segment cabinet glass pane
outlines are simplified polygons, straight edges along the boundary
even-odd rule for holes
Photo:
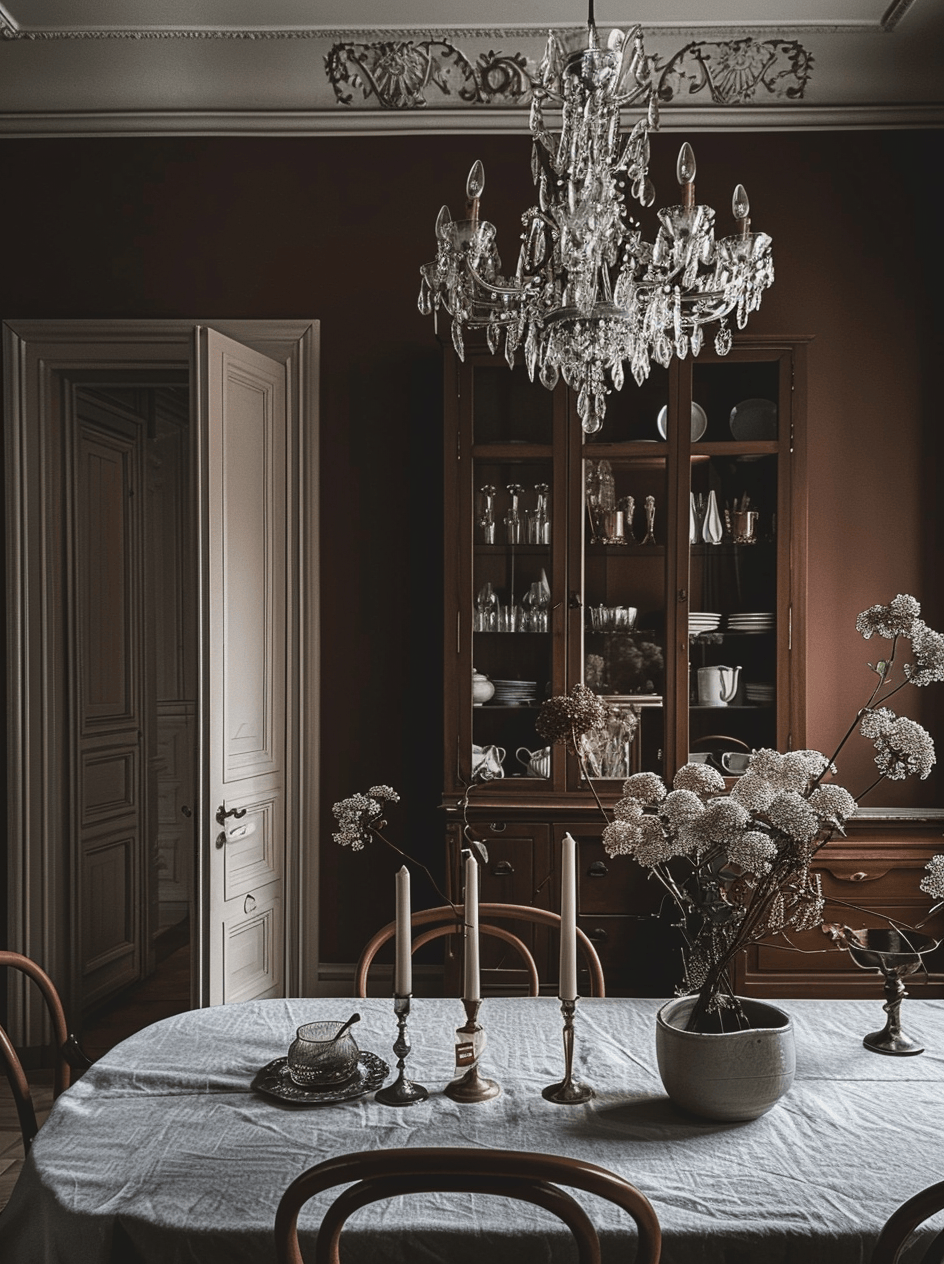
[[[473,371],[473,442],[477,444],[513,443],[551,444],[553,437],[554,394],[538,384],[531,382],[523,366],[517,366],[511,371],[503,359],[495,364],[475,365]]]
[[[488,676],[495,692],[488,700],[472,707],[472,746],[499,748],[490,758],[500,762],[503,776],[550,777],[550,758],[541,758],[542,743],[533,726],[539,707],[551,691],[552,669],[550,614],[552,596],[550,587],[552,542],[549,499],[552,473],[550,461],[476,461],[474,468],[476,499],[473,552],[473,662],[475,671]]]
[[[746,753],[755,748],[776,747],[777,613],[777,558],[776,537],[777,455],[733,454],[692,461],[692,519],[695,542],[691,544],[690,671],[689,750],[709,753],[709,760],[730,776],[743,770],[743,761],[727,757],[724,752]]]
[[[583,681],[613,707],[611,730],[597,754],[599,776],[620,779],[639,770],[663,770],[665,669],[665,588],[667,521],[666,461],[662,455],[584,459]],[[635,738],[627,745],[621,719],[626,708],[635,711],[638,724]]]
[[[706,443],[760,441],[775,441],[779,435],[778,401],[780,364],[776,361],[751,361],[739,363],[730,362],[721,364],[696,363],[693,367],[692,406],[692,439],[698,438]]]
[[[586,437],[586,444],[601,443],[611,444],[633,441],[665,440],[665,416],[663,412],[668,398],[668,370],[657,365],[653,365],[648,378],[638,387],[629,374],[622,390],[610,392],[607,397],[605,418],[601,430]]]

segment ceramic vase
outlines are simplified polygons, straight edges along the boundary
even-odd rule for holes
[[[777,1007],[762,1001],[738,998],[751,1026],[743,1030],[718,1033],[700,1033],[683,1030],[697,998],[687,996],[673,999],[661,1007],[657,1016],[656,1045],[659,1072],[666,1091],[675,1104],[704,1118],[717,1121],[742,1121],[755,1119],[767,1112],[791,1087],[795,1074],[794,1028],[790,1017]]]

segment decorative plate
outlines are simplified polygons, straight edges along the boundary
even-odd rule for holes
[[[370,1052],[361,1050],[357,1070],[353,1077],[344,1084],[322,1089],[308,1088],[295,1084],[288,1071],[287,1056],[275,1059],[260,1070],[253,1079],[251,1088],[279,1101],[296,1105],[330,1105],[357,1098],[381,1087],[389,1073],[389,1067],[380,1057]]]
[[[730,414],[729,425],[733,437],[738,440],[772,440],[777,438],[777,428],[778,408],[775,402],[767,399],[753,398],[742,401],[733,408]]]
[[[691,441],[696,442],[701,439],[707,428],[707,416],[703,408],[698,403],[691,401]],[[657,423],[657,428],[662,439],[667,439],[667,406],[663,406],[658,414]]]

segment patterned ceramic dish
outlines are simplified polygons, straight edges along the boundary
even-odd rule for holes
[[[258,1072],[252,1081],[251,1088],[284,1103],[309,1106],[336,1104],[357,1098],[381,1087],[389,1073],[389,1066],[377,1055],[361,1049],[355,1074],[343,1084],[325,1088],[308,1088],[297,1085],[291,1078],[286,1057],[281,1057],[269,1063]]]

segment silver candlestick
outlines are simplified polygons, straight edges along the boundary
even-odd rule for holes
[[[545,1099],[561,1104],[576,1104],[588,1101],[596,1095],[590,1086],[573,1081],[574,1021],[577,999],[569,1000],[561,999],[561,1010],[564,1022],[563,1029],[563,1036],[565,1059],[565,1075],[561,1082],[548,1086],[542,1090],[542,1095]]]
[[[392,1049],[397,1057],[398,1075],[396,1080],[390,1085],[379,1090],[375,1095],[375,1100],[384,1104],[395,1106],[408,1106],[428,1099],[430,1092],[424,1087],[405,1077],[405,1062],[412,1048],[407,1029],[407,1021],[410,1011],[411,995],[394,996],[394,1010],[398,1024],[398,1034]]]
[[[463,999],[462,1003],[466,1013],[467,1023],[456,1031],[456,1068],[468,1067],[463,1075],[449,1083],[443,1091],[448,1096],[457,1102],[472,1103],[489,1100],[500,1094],[501,1088],[497,1082],[482,1077],[479,1072],[478,1062],[485,1043],[485,1034],[477,1019],[481,1001]]]

